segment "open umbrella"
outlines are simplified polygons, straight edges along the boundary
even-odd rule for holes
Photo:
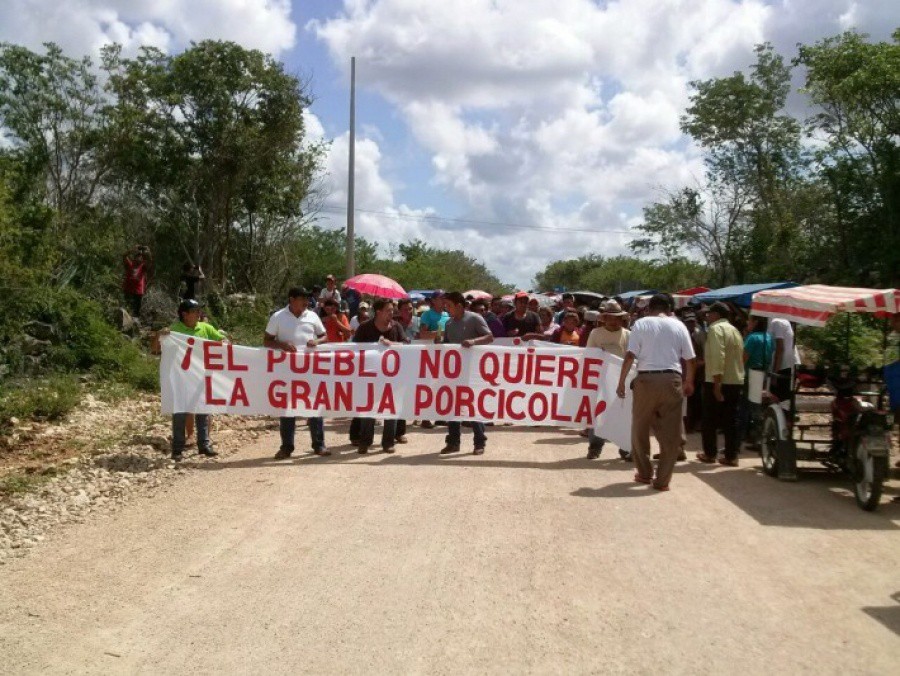
[[[352,288],[361,293],[375,297],[394,299],[406,298],[408,293],[401,287],[399,283],[385,276],[376,274],[362,274],[352,277],[344,282],[347,287]]]
[[[492,294],[481,290],[474,289],[463,292],[463,296],[467,298],[470,296],[477,300],[485,299],[488,300],[492,298]]]

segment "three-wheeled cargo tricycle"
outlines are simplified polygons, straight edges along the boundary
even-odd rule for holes
[[[829,374],[794,371],[790,399],[771,402],[765,409],[758,441],[765,474],[785,480],[797,480],[797,461],[816,461],[828,468],[846,472],[850,477],[857,505],[869,512],[877,508],[889,470],[891,417],[880,407],[884,401],[884,388],[876,369],[859,376],[843,368]],[[900,292],[894,289],[878,290],[812,285],[758,292],[753,298],[750,314],[772,318],[782,318],[796,324],[821,327],[833,316],[842,312],[856,312],[889,315],[900,311]],[[828,422],[821,422],[823,414],[831,414]],[[818,417],[819,422],[809,420]]]

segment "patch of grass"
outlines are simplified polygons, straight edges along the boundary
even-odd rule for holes
[[[65,472],[55,467],[50,467],[38,472],[16,472],[0,478],[0,498],[9,498],[35,491],[36,490],[53,478]]]
[[[24,381],[7,387],[0,392],[0,428],[8,424],[11,418],[29,419],[34,418],[53,420],[63,417],[77,405],[81,398],[81,390],[76,378],[71,375],[56,375],[37,381]]]

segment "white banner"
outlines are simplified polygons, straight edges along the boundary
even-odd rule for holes
[[[457,345],[393,345],[338,343],[288,352],[209,341],[172,333],[163,339],[160,372],[163,413],[257,414],[276,416],[362,417],[431,420],[473,420],[581,428],[594,426],[598,434],[625,448],[630,447],[631,397],[621,400],[614,396],[621,360],[600,350],[540,344],[509,347],[492,345],[464,348]]]

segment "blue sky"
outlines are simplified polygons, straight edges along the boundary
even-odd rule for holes
[[[56,41],[72,54],[97,54],[102,45],[115,40],[129,53],[147,43],[175,53],[196,39],[227,39],[271,53],[286,63],[288,69],[311,77],[314,102],[308,114],[308,133],[332,143],[323,165],[324,198],[320,221],[326,227],[343,228],[346,202],[349,57],[357,55],[357,231],[385,248],[417,237],[440,247],[460,248],[487,264],[501,279],[525,288],[550,261],[589,254],[614,255],[627,252],[643,207],[670,190],[702,181],[702,157],[680,131],[679,120],[689,97],[689,80],[727,75],[752,63],[754,45],[768,40],[790,58],[799,43],[809,43],[851,28],[885,40],[900,23],[900,4],[893,0],[510,0],[312,0],[6,0],[0,4],[0,38],[38,49],[44,41]],[[796,95],[790,105],[801,112],[805,101]]]

